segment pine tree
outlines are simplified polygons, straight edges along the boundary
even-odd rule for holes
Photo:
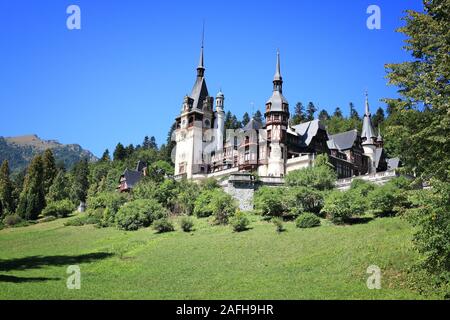
[[[317,109],[313,103],[314,102],[309,102],[308,104],[306,114],[307,112],[307,120],[310,121],[314,120],[314,115],[317,110]]]
[[[89,177],[89,168],[87,159],[84,159],[75,164],[71,172],[72,176],[72,184],[70,192],[70,196],[72,200],[75,204],[86,201],[87,193],[89,186],[88,175]]]
[[[28,169],[25,179],[23,189],[20,195],[17,213],[23,218],[27,220],[36,220],[43,209],[44,209],[46,204],[45,199],[44,174],[43,161],[42,156],[38,155],[33,158]]]
[[[334,112],[333,115],[333,117],[341,118],[342,120],[343,116],[342,112],[340,108],[341,107],[337,107]]]
[[[150,139],[150,143],[149,145],[150,149],[154,149],[157,150],[158,148],[158,146],[156,142],[156,139],[153,135]]]
[[[378,108],[375,114],[372,118],[372,122],[375,127],[376,127],[380,126],[378,125],[384,122],[385,118],[385,114],[383,108],[379,107],[381,108]]]
[[[242,126],[246,126],[250,121],[250,118],[248,113],[246,112],[245,112],[242,119]]]
[[[145,135],[144,140],[142,145],[143,149],[149,149],[150,147],[150,140],[148,136],[146,136]]]
[[[127,156],[127,153],[124,146],[119,142],[116,147],[113,154],[114,160],[115,161],[120,161],[124,160]]]
[[[66,175],[63,171],[59,171],[54,180],[52,186],[51,186],[47,195],[46,199],[48,203],[51,202],[58,201],[66,199],[69,199],[69,182],[66,176]]]
[[[305,113],[305,110],[303,104],[300,102],[298,102],[295,107],[294,111],[294,115],[292,118],[291,124],[294,125],[296,125],[306,121],[307,117]]]
[[[324,121],[328,120],[330,117],[328,113],[325,109],[322,109],[319,113],[318,118],[320,119],[318,120]]]
[[[3,215],[14,212],[15,208],[14,207],[13,189],[13,185],[10,179],[9,164],[7,160],[4,160],[0,168],[0,205],[1,203],[0,217]]]
[[[109,151],[107,148],[103,153],[102,157],[100,159],[101,162],[109,162],[111,160]]]
[[[359,121],[360,117],[354,106],[355,105],[351,102],[349,103],[350,113],[350,118],[353,119],[358,119]]]
[[[134,150],[134,146],[135,145],[131,144],[129,145],[125,148],[126,156],[126,157],[130,157],[134,152],[135,148]]]
[[[258,110],[257,110],[253,116],[253,119],[256,121],[261,122],[259,123],[264,124],[264,121],[262,113]]]
[[[57,174],[57,170],[54,157],[52,152],[50,149],[46,149],[43,156],[43,162],[44,186],[45,194],[47,194],[51,185],[53,184],[53,181]]]

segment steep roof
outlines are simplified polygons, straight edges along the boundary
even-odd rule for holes
[[[205,79],[204,77],[197,77],[196,81],[191,92],[190,97],[194,100],[193,105],[193,107],[201,110],[204,99],[209,95]]]
[[[373,127],[371,119],[371,114],[369,110],[368,96],[366,92],[365,107],[365,112],[363,120],[363,124],[362,128],[361,137],[364,141],[364,143],[368,144],[373,142],[372,138],[376,138],[377,136]]]
[[[396,158],[393,158],[387,159],[387,163],[388,167],[389,170],[396,169],[400,166],[400,160],[397,156]]]
[[[309,146],[314,136],[316,136],[319,129],[325,129],[324,125],[318,120],[316,119],[311,121],[302,123],[295,126],[293,126],[294,131],[300,135],[301,135],[303,141],[302,141],[305,146]]]
[[[328,148],[331,149],[335,149],[342,150],[346,150],[352,148],[357,137],[358,133],[356,129],[353,130],[329,136],[329,140],[327,142]]]
[[[271,105],[270,111],[284,111],[282,107],[283,104],[288,104],[288,102],[281,92],[279,91],[273,91],[272,95],[268,101],[267,100],[266,104],[270,103]]]
[[[243,127],[243,129],[241,130],[245,131],[254,130],[258,130],[262,128],[263,127],[262,123],[258,121],[253,118]]]
[[[142,177],[142,173],[137,171],[131,170],[130,171],[127,167],[123,173],[122,175],[125,179],[128,187],[131,188],[140,181]]]

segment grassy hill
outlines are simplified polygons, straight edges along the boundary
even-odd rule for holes
[[[0,137],[0,164],[5,159],[9,161],[11,171],[16,171],[27,167],[32,158],[36,155],[43,152],[47,149],[52,149],[56,160],[64,162],[65,166],[68,168],[81,159],[86,158],[92,162],[98,159],[89,151],[83,149],[79,144],[62,144],[55,140],[42,140],[36,135],[24,135],[26,136],[10,137]]]
[[[209,226],[207,219],[195,219],[196,229],[193,233],[185,233],[179,230],[171,233],[157,234],[152,229],[144,229],[134,232],[125,232],[110,228],[98,229],[93,226],[73,227],[62,226],[65,219],[18,228],[0,230],[0,299],[232,299],[422,299],[427,298],[409,289],[405,283],[407,271],[417,257],[411,247],[411,236],[413,231],[408,223],[398,218],[385,218],[348,226],[335,226],[324,221],[322,226],[312,229],[297,229],[293,223],[286,223],[287,231],[277,235],[272,224],[252,217],[251,230],[234,234],[229,226]],[[378,265],[382,271],[382,290],[369,290],[366,285],[367,276],[366,270],[369,265]],[[79,265],[81,269],[81,290],[70,290],[66,289],[67,265]]]

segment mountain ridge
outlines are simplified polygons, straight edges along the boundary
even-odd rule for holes
[[[29,163],[34,156],[43,152],[47,149],[51,149],[53,152],[57,162],[63,162],[66,168],[70,168],[75,163],[82,159],[86,158],[91,162],[99,160],[93,153],[88,150],[84,149],[78,144],[63,144],[55,139],[47,140],[41,139],[37,134],[29,134],[20,136],[8,137],[0,136],[0,163],[7,159],[8,161],[12,172],[21,170],[27,167]]]

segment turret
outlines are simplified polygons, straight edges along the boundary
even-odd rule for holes
[[[217,131],[216,140],[217,138],[216,147],[217,151],[222,151],[223,149],[223,143],[225,131],[225,127],[224,122],[225,122],[224,101],[224,95],[220,89],[216,97],[216,105],[217,127]]]

